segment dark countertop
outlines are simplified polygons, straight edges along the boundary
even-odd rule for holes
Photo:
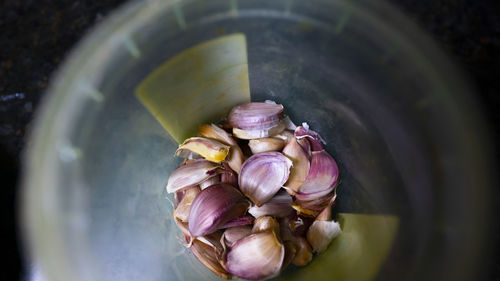
[[[5,238],[3,243],[4,267],[0,274],[1,280],[21,280],[23,273],[21,264],[19,233],[16,222],[17,211],[15,207],[21,152],[25,144],[25,135],[41,97],[53,72],[79,39],[104,16],[125,1],[121,0],[80,1],[22,0],[2,0],[0,6],[0,178],[3,182],[1,216],[1,232]],[[425,30],[429,32],[447,53],[451,55],[471,78],[478,90],[478,98],[481,102],[493,136],[498,137],[500,118],[497,108],[500,104],[500,8],[500,2],[493,0],[390,0]],[[488,280],[500,280],[500,256],[488,267],[492,270],[488,275]]]

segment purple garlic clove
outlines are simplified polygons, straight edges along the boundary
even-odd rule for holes
[[[279,274],[282,266],[285,254],[285,250],[284,246],[273,231],[267,231],[263,232],[255,233],[238,240],[228,252],[224,266],[229,273],[241,278],[251,280],[258,280],[271,278]]]
[[[279,190],[288,179],[292,161],[279,152],[266,152],[251,156],[243,165],[239,177],[239,186],[241,191],[254,202],[257,206],[261,206],[272,198]]]
[[[265,203],[260,207],[256,206],[251,207],[247,212],[256,218],[267,215],[269,216],[282,217],[288,217],[293,211],[293,207],[292,209],[290,205],[294,202],[292,198],[286,191],[282,190],[269,200],[269,201]]]
[[[204,181],[221,173],[222,172],[222,168],[220,164],[214,163],[203,159],[191,161],[187,164],[181,166],[170,175],[166,188],[168,193],[176,192],[189,187],[197,185]]]
[[[240,104],[232,108],[229,114],[228,119],[229,124],[234,128],[245,130],[259,130],[268,129],[277,126],[281,121],[283,109],[283,105],[276,104],[257,102]]]
[[[221,183],[219,184],[213,185],[201,191],[192,203],[189,215],[189,231],[193,237],[203,236],[211,233],[220,228],[229,221],[245,214],[249,207],[249,203],[239,191],[231,185]]]

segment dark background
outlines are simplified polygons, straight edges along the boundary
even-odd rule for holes
[[[107,14],[125,1],[121,0],[56,1],[46,0],[0,0],[0,174],[1,186],[0,207],[1,241],[2,269],[0,273],[0,280],[18,280],[25,279],[26,273],[22,266],[19,231],[17,221],[18,211],[16,207],[21,154],[26,141],[25,136],[41,98],[52,74],[71,49],[86,32]],[[471,79],[477,89],[477,97],[481,104],[493,138],[498,139],[500,95],[500,1],[496,0],[485,1],[477,0],[390,0],[433,37],[443,50],[449,54]],[[500,255],[496,253],[497,257],[486,264],[486,281],[500,280]],[[500,252],[494,246],[496,241],[492,241],[492,252]],[[495,198],[496,204],[500,200]]]

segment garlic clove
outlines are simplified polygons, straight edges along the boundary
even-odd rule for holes
[[[213,162],[220,162],[226,159],[226,156],[229,154],[230,146],[226,145],[214,140],[206,138],[200,137],[193,137],[184,141],[179,147],[176,152],[176,155],[179,156],[183,155],[186,150],[193,152],[201,156],[207,160]]]
[[[238,174],[244,161],[244,157],[243,153],[241,149],[235,140],[223,129],[213,124],[209,125],[202,125],[199,130],[199,135],[203,137],[215,140],[227,145],[231,146],[229,154],[226,160],[231,168]]]
[[[333,191],[338,181],[339,175],[339,171],[336,161],[324,150],[312,152],[311,162],[309,172],[305,180],[299,189],[299,193],[303,194],[307,199],[296,193],[296,197],[302,200],[311,200],[319,198]]]
[[[333,239],[341,233],[341,229],[339,223],[331,219],[332,206],[330,205],[321,212],[313,223],[309,228],[306,236],[308,241],[312,247],[313,251],[317,253],[323,252],[328,246]]]
[[[310,130],[308,125],[306,124],[308,123],[303,123],[302,126],[299,126],[295,129],[294,134],[297,139],[303,139],[305,138],[309,140],[311,147],[312,151],[320,151],[324,149],[322,145],[326,143],[317,132]]]
[[[230,146],[237,145],[236,141],[223,129],[214,124],[210,124],[210,125],[205,124],[201,126],[200,127],[198,133],[199,136],[215,140]]]
[[[268,137],[276,135],[284,131],[286,127],[284,123],[280,122],[275,126],[269,128],[263,129],[249,130],[245,130],[234,127],[233,130],[233,135],[238,138],[248,140]]]
[[[243,164],[239,178],[239,186],[241,191],[254,202],[257,206],[261,206],[272,198],[279,190],[288,179],[290,167],[292,166],[292,161],[282,154],[278,152],[266,152],[253,155]]]
[[[274,218],[270,216],[261,216],[255,220],[252,230],[253,233],[256,233],[270,230],[274,232],[279,238],[280,234],[280,226],[277,220]]]
[[[201,189],[202,190],[210,186],[221,182],[221,177],[220,175],[216,175],[216,176],[210,178],[200,183],[199,186]]]
[[[195,198],[200,192],[201,191],[199,187],[195,186],[186,190],[184,196],[175,209],[173,213],[173,216],[177,219],[183,222],[187,222],[188,220],[190,210],[191,206],[192,203]]]
[[[281,116],[284,109],[282,105],[262,102],[251,102],[234,106],[230,112],[228,118],[228,122],[233,128],[237,128],[245,130],[260,130],[274,127],[280,123]]]
[[[258,280],[271,278],[279,274],[282,266],[285,254],[285,250],[284,245],[280,243],[276,235],[272,230],[263,232],[255,233],[238,240],[228,252],[226,258],[224,265],[226,270],[230,273],[241,278],[251,280]]]
[[[231,279],[231,275],[223,268],[219,261],[220,256],[214,248],[198,240],[194,240],[190,247],[190,249],[193,254],[198,260],[202,264],[215,274],[220,277],[224,279]]]
[[[253,154],[258,154],[256,153],[275,151],[281,151],[283,148],[285,144],[283,140],[278,138],[270,137],[266,138],[254,139],[250,140],[248,144]]]
[[[176,226],[180,229],[185,239],[188,244],[191,242],[191,234],[189,233],[188,224],[184,222],[180,221],[176,219],[175,220]]]
[[[290,170],[290,175],[287,182],[284,185],[295,192],[297,192],[306,179],[309,173],[310,167],[309,157],[302,148],[299,144],[295,138],[292,138],[288,144],[283,149],[282,153],[289,158],[293,162],[293,166]]]
[[[221,238],[223,234],[223,230],[219,230],[212,233],[208,234],[204,236],[197,237],[196,239],[209,246],[213,247],[220,256],[224,252],[224,248],[221,242]]]
[[[219,164],[215,163],[202,159],[199,160],[196,160],[185,165],[181,166],[172,173],[169,178],[166,188],[167,192],[170,193],[176,192],[191,186],[197,185],[204,181],[221,173],[223,168]]]
[[[312,200],[302,200],[298,198],[296,199],[294,203],[304,209],[309,210],[316,213],[316,215],[324,209],[330,205],[334,204],[336,197],[336,193],[335,191],[316,199]],[[299,196],[300,198],[300,193]]]
[[[238,175],[230,168],[229,164],[224,162],[223,164],[224,170],[224,171],[221,175],[221,182],[233,185],[234,187],[238,187]]]
[[[219,184],[213,185],[201,191],[192,202],[188,220],[189,224],[189,231],[193,237],[203,236],[211,233],[220,228],[229,221],[245,214],[249,207],[249,203],[239,191],[231,185],[221,183]]]
[[[225,230],[223,235],[224,239],[224,243],[225,243],[227,247],[231,247],[239,240],[251,234],[252,234],[252,228],[253,227],[245,225],[247,226],[242,226],[232,227]]]
[[[283,244],[285,248],[285,254],[281,270],[282,271],[293,261],[296,255],[297,251],[295,246],[293,242],[289,241],[284,241]]]
[[[238,217],[229,221],[222,226],[221,228],[229,228],[239,226],[249,225],[253,224],[255,219],[251,216],[241,216],[243,217]]]
[[[273,137],[282,139],[285,143],[286,144],[288,144],[291,139],[294,138],[294,134],[293,131],[287,130],[285,130],[280,133],[276,135],[273,136]]]
[[[314,252],[319,253],[323,252],[328,246],[333,239],[341,233],[340,224],[334,221],[315,221],[310,227],[307,233],[307,239],[313,248]]]
[[[307,240],[306,239],[302,237],[298,237],[294,242],[294,244],[296,251],[295,255],[292,261],[293,264],[297,266],[304,266],[311,262],[313,256],[313,252],[311,247]]]
[[[285,217],[289,215],[293,212],[293,210],[290,205],[294,202],[292,198],[285,190],[280,190],[277,194],[268,201],[261,206],[252,206],[247,212],[256,218],[267,215],[271,216],[280,217]]]

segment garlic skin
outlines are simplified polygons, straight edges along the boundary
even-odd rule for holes
[[[285,186],[295,192],[299,192],[299,189],[306,179],[308,175],[310,170],[310,166],[309,157],[303,149],[299,144],[295,138],[292,138],[288,144],[283,149],[282,153],[290,159],[294,163],[290,170],[290,175],[287,182],[286,181]]]
[[[255,205],[251,207],[247,212],[256,218],[267,215],[269,216],[282,217],[287,217],[293,212],[293,208],[290,206],[293,202],[292,197],[284,190],[280,190],[277,194],[268,201],[261,206],[260,207]]]
[[[191,188],[187,189],[182,199],[179,203],[175,210],[174,209],[173,215],[176,219],[181,221],[183,222],[187,222],[188,220],[190,210],[191,206],[192,203],[195,198],[201,191],[199,187],[196,186]]]
[[[253,154],[261,153],[264,152],[277,151],[281,151],[286,143],[281,139],[272,137],[270,137],[266,138],[254,139],[250,140],[248,144]]]
[[[285,248],[273,231],[265,231],[263,232],[255,233],[238,240],[228,252],[226,258],[224,265],[225,269],[230,273],[238,277],[249,280],[259,280],[271,278],[280,273],[285,254]]]
[[[199,159],[188,163],[189,164],[182,165],[171,174],[168,180],[166,188],[167,192],[170,193],[176,192],[189,187],[197,185],[204,181],[221,173],[222,172],[222,168],[220,164],[214,163],[203,159]]]
[[[245,159],[243,153],[241,149],[235,140],[223,129],[213,124],[209,125],[202,125],[199,130],[198,134],[203,137],[215,140],[220,142],[231,147],[227,159],[226,159],[229,166],[233,170],[238,174],[239,174],[242,165]]]
[[[193,137],[186,140],[180,145],[175,154],[176,156],[182,155],[184,151],[188,150],[197,154],[209,161],[218,163],[226,159],[226,156],[229,154],[230,146],[226,145],[214,140],[206,138],[200,137]]]
[[[231,279],[231,275],[227,272],[219,262],[220,257],[216,250],[212,247],[198,240],[194,240],[190,247],[190,249],[194,256],[206,267],[215,274],[220,277],[224,279]]]
[[[288,179],[290,167],[292,166],[292,161],[279,152],[266,152],[253,155],[243,164],[239,179],[239,184],[240,190],[258,206],[261,206],[272,198],[279,190]]]
[[[313,253],[312,249],[310,245],[306,239],[302,237],[298,237],[294,242],[294,244],[296,251],[295,255],[292,261],[293,264],[297,266],[303,266],[307,265],[311,261],[313,257]]]
[[[294,134],[297,139],[308,139],[310,143],[312,151],[320,151],[324,149],[322,144],[326,144],[326,143],[318,133],[314,131],[310,130],[308,124],[304,122],[301,127],[300,125],[295,129]]]
[[[203,236],[211,233],[222,227],[226,223],[231,220],[244,215],[249,207],[249,203],[239,191],[231,185],[221,183],[219,184],[213,185],[201,191],[192,202],[188,220],[189,231],[193,237]]]

